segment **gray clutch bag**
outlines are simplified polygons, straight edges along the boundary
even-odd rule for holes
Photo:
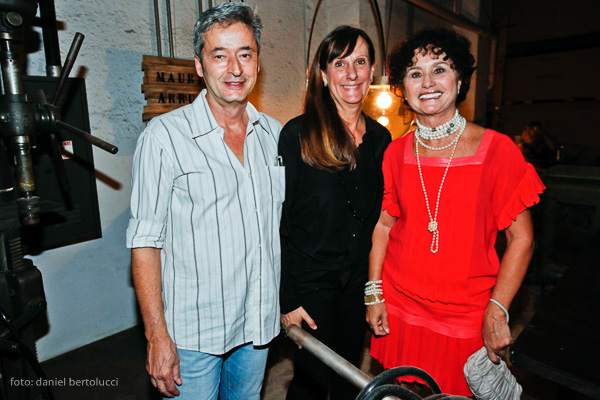
[[[478,400],[516,400],[520,399],[522,392],[522,388],[511,373],[503,360],[500,360],[500,364],[496,365],[489,359],[485,347],[483,347],[471,355],[465,364],[464,369],[464,374],[470,389]]]

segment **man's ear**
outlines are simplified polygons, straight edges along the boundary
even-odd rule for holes
[[[202,63],[200,59],[196,54],[194,57],[195,63],[195,68],[197,73],[200,77],[204,77]]]

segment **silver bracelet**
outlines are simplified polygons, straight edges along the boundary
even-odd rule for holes
[[[505,313],[506,318],[506,322],[508,325],[509,321],[509,314],[507,310],[501,303],[494,299],[490,298],[489,301],[495,304],[500,308],[501,308],[504,313]]]

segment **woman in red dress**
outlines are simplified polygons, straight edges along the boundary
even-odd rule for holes
[[[469,40],[453,31],[437,29],[419,32],[392,52],[389,58],[391,84],[402,91],[409,105],[418,117],[418,127],[406,136],[391,143],[386,151],[383,164],[385,189],[381,215],[374,231],[368,282],[365,291],[368,323],[374,332],[370,353],[387,368],[410,365],[423,369],[433,376],[445,394],[472,396],[463,374],[463,365],[472,353],[484,346],[491,361],[497,363],[511,341],[507,311],[523,279],[533,251],[533,237],[531,217],[527,207],[537,203],[544,187],[531,164],[526,163],[517,147],[507,136],[466,121],[456,108],[465,99],[474,67]],[[498,230],[505,230],[507,246],[501,263],[494,248]]]

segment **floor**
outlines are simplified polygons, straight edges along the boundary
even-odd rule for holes
[[[160,399],[159,395],[151,385],[145,371],[145,340],[141,327],[136,327],[47,361],[42,364],[52,386],[55,399],[60,400],[88,399],[147,400]],[[286,389],[292,376],[292,343],[282,335],[275,340],[269,358],[263,390],[262,400],[281,400],[285,398]],[[525,283],[519,292],[511,308],[511,326],[514,335],[518,335],[524,325],[533,314],[543,294],[539,286],[532,283]],[[522,400],[540,400],[567,399],[557,395],[557,385],[538,376],[511,366],[512,371],[524,389]],[[381,372],[381,366],[368,355],[366,347],[361,368],[374,376]],[[580,396],[576,400],[588,400],[588,397]]]

